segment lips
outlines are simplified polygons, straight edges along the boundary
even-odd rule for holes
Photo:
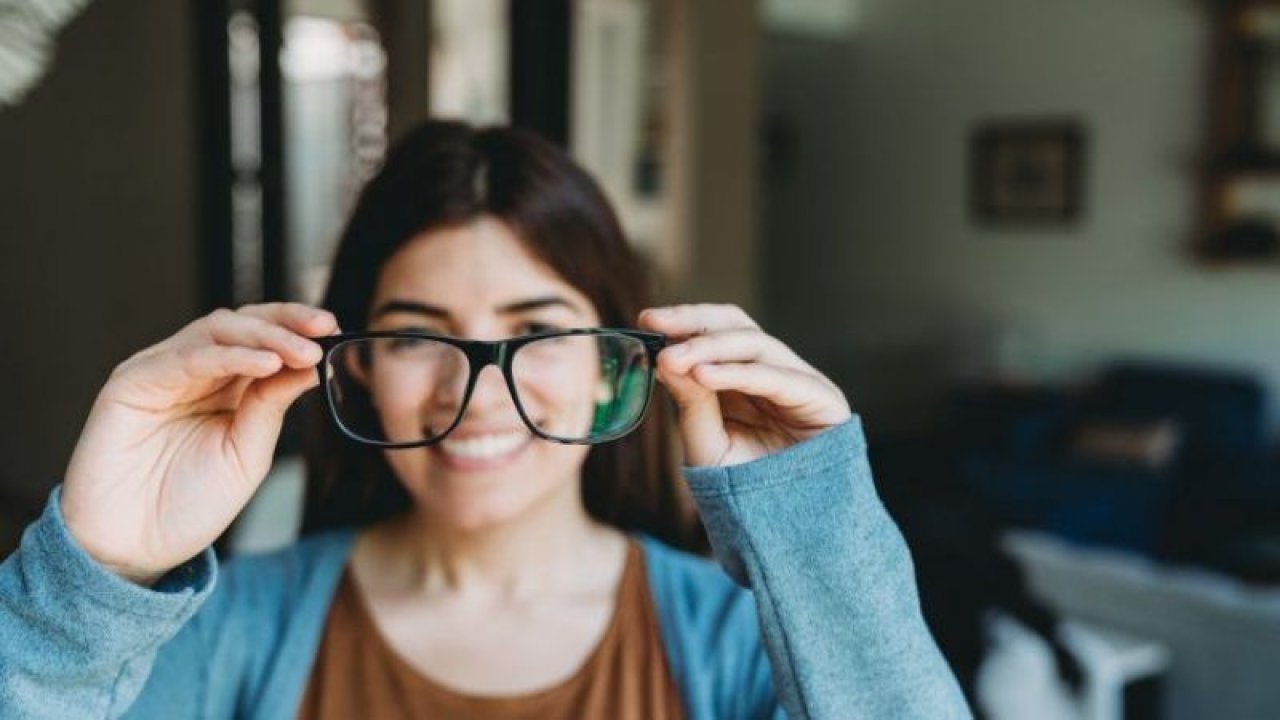
[[[460,437],[453,435],[444,439],[438,446],[445,454],[466,460],[489,460],[507,456],[525,444],[530,438],[529,432],[523,430],[496,433],[473,433]]]

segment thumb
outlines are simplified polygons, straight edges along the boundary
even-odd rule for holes
[[[658,367],[658,378],[671,395],[678,408],[678,428],[684,449],[685,463],[690,466],[706,466],[718,464],[728,450],[729,442],[716,392],[701,385],[689,375],[682,374],[665,367],[660,355]]]
[[[270,377],[255,381],[248,388],[237,411],[233,429],[236,447],[241,449],[245,460],[262,458],[269,463],[283,423],[284,416],[290,405],[303,393],[319,383],[314,368],[284,370]]]

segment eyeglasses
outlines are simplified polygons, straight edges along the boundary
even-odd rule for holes
[[[443,440],[460,422],[471,399],[481,371],[490,364],[499,367],[520,419],[538,437],[561,444],[596,444],[620,438],[635,429],[643,419],[651,398],[657,354],[667,343],[662,334],[625,329],[583,328],[522,336],[498,341],[467,340],[415,331],[380,331],[342,334],[315,339],[325,352],[317,368],[330,414],[340,430],[354,441],[390,449],[428,446]],[[501,444],[502,440],[491,438],[484,441]]]

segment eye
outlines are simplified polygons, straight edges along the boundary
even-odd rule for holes
[[[422,338],[406,337],[394,337],[389,340],[389,347],[393,350],[404,350],[416,348],[423,346],[427,341]]]
[[[412,352],[416,354],[433,351],[444,344],[433,341],[429,337],[398,336],[384,339],[384,347],[390,351],[398,354]],[[393,329],[397,332],[412,333],[421,333],[427,335],[441,336],[446,334],[424,327],[402,327]]]
[[[423,326],[403,326],[401,327],[390,327],[385,329],[393,332],[414,333],[418,333],[430,336],[449,336],[448,332],[442,329]]]
[[[555,324],[533,321],[519,323],[515,329],[518,335],[528,335],[558,332],[564,329],[563,327]]]

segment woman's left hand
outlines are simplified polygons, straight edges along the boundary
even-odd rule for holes
[[[666,334],[671,342],[658,356],[658,380],[669,390],[679,409],[679,428],[685,451],[685,463],[691,466],[725,466],[747,462],[777,452],[848,420],[852,414],[847,400],[837,386],[794,353],[789,347],[765,333],[742,309],[732,305],[697,304],[648,309],[639,315],[640,328]]]

